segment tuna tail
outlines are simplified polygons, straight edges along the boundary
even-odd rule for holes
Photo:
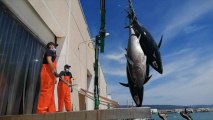
[[[123,28],[131,28],[129,27],[133,24],[134,18],[134,16],[130,10],[124,9],[124,10],[127,14],[127,16],[125,17],[129,18],[130,22],[131,23]]]
[[[130,24],[131,23],[136,19],[135,14],[132,3],[132,0],[128,0],[129,8],[128,16],[130,20]]]
[[[126,26],[123,28],[130,28],[130,25]]]

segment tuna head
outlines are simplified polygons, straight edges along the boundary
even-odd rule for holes
[[[153,68],[161,74],[163,73],[162,60],[161,62],[160,52],[159,51],[155,51],[151,54],[152,56],[151,60],[149,60],[149,63],[152,67]]]
[[[139,87],[137,91],[131,91],[131,87],[130,89],[132,97],[137,107],[141,107],[142,106],[143,98],[144,91],[144,87],[140,88]]]
[[[159,51],[162,42],[163,36],[162,34],[159,44],[157,45],[159,46],[155,46],[155,51],[154,49],[153,53],[151,53],[152,56],[150,61],[149,61],[151,66],[157,71],[161,74],[163,73],[163,69],[161,57],[160,50]]]
[[[137,83],[135,81],[132,77],[128,68],[128,64],[127,66],[127,69],[126,69],[128,81],[128,84],[123,83],[119,83],[122,85],[129,88],[130,90],[131,95],[137,107],[141,107],[142,105],[143,99],[144,89],[143,84]]]
[[[134,84],[133,80],[134,81],[133,79],[132,79],[130,74],[128,70],[128,66],[127,68],[127,72],[128,84],[124,83],[119,83],[125,87],[128,87],[130,90],[131,95],[137,107],[141,107],[142,105],[143,99],[144,89],[143,85],[138,84]]]
[[[135,21],[133,25],[136,32],[134,33],[138,36],[142,36],[140,38],[140,44],[143,49],[146,56],[147,56],[148,64],[150,64],[152,67],[153,68],[157,71],[162,74],[163,72],[162,59],[161,61],[160,47],[162,42],[163,36],[162,36],[160,41],[158,45],[157,44],[152,36],[146,29],[144,26],[139,24],[138,21]]]

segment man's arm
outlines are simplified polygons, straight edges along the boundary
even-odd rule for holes
[[[59,77],[62,79],[59,79],[63,82],[69,87],[71,85],[66,81],[64,80],[64,76]]]
[[[74,79],[71,72],[70,73],[70,82],[71,84],[73,79],[74,81]]]
[[[53,73],[56,72],[56,71],[53,64],[52,59],[52,57],[51,56],[47,56],[47,61]]]
[[[58,74],[55,68],[54,67],[52,60],[52,56],[47,56],[47,60],[48,64],[49,65],[51,69],[53,74],[57,77],[58,77]]]
[[[66,81],[64,79],[64,75],[65,75],[64,71],[61,71],[59,75],[59,79],[69,87],[71,85]]]

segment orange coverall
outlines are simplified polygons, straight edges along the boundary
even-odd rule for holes
[[[57,91],[58,89],[58,104],[59,112],[62,112],[64,104],[65,102],[65,107],[67,112],[68,112],[72,111],[71,107],[72,109],[71,98],[70,87],[67,86],[64,82],[60,81],[59,80]],[[64,76],[64,80],[68,83],[71,84],[70,81],[70,76]]]
[[[54,96],[54,90],[56,79],[55,75],[53,74],[51,69],[49,65],[50,64],[43,64],[42,66],[41,73],[40,77],[41,77],[40,89],[40,93],[37,109],[37,113],[42,114],[40,113],[52,112],[56,112]],[[56,61],[54,61],[54,68],[56,68]]]

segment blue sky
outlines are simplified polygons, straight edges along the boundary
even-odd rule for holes
[[[149,31],[154,37],[156,42],[158,43],[162,34],[165,36],[160,50],[163,62],[164,72],[161,76],[151,68],[152,79],[145,85],[145,91],[143,104],[163,104],[184,105],[207,104],[213,104],[213,27],[213,0],[133,0],[133,5],[138,19]],[[108,93],[112,95],[112,98],[122,104],[132,103],[132,99],[128,88],[125,88],[118,83],[121,82],[127,82],[126,71],[126,60],[124,56],[125,52],[124,49],[126,48],[128,39],[128,30],[123,28],[129,23],[124,10],[127,6],[127,0],[106,0],[106,31],[110,33],[110,36],[105,39],[105,52],[100,55],[100,61],[107,83]],[[99,0],[81,0],[81,2],[92,38],[98,34],[100,23],[99,12]]]

